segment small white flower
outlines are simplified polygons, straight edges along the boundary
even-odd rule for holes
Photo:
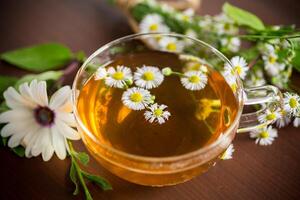
[[[291,115],[296,115],[299,111],[300,113],[300,99],[299,95],[298,95],[294,93],[291,93],[288,92],[284,93],[284,109]]]
[[[213,21],[211,16],[207,15],[204,16],[200,19],[198,23],[199,27],[200,27],[205,30],[209,30],[213,24]]]
[[[285,110],[281,110],[280,114],[280,118],[276,120],[276,126],[279,128],[286,127],[284,126],[288,125],[291,121],[290,117],[289,117],[287,112]]]
[[[224,160],[232,159],[233,152],[235,151],[233,144],[230,144],[229,146],[221,156],[221,159]]]
[[[159,68],[151,66],[145,66],[145,65],[141,68],[137,68],[136,72],[134,74],[134,80],[136,85],[143,88],[148,89],[156,88],[157,87],[163,82],[164,78],[164,77]]]
[[[186,36],[193,38],[197,38],[197,34],[194,30],[190,29],[188,29],[185,33]],[[191,46],[189,45],[193,45],[194,42],[190,39],[186,39],[184,40],[186,45]]]
[[[96,72],[95,75],[95,80],[100,80],[106,78],[107,74],[107,72],[105,68],[103,67],[99,67]]]
[[[181,13],[178,13],[176,16],[176,18],[184,22],[189,22],[191,21],[194,14],[194,9],[190,8],[185,10]]]
[[[237,56],[236,56],[231,59],[231,62],[233,66],[233,69],[227,62],[225,65],[225,75],[235,75],[235,74],[239,75],[241,79],[244,79],[246,77],[246,73],[249,69],[249,66],[248,68],[247,63],[244,58]]]
[[[116,68],[116,69],[113,67],[109,67],[107,71],[107,76],[105,79],[105,84],[111,87],[122,88],[126,85],[126,81],[132,79],[132,74],[130,68],[123,66],[118,65]]]
[[[222,38],[221,41],[220,40],[222,46],[227,48],[230,51],[235,53],[239,51],[241,43],[241,40],[239,38],[235,37],[225,37],[227,38]]]
[[[181,81],[181,82],[186,89],[193,90],[199,90],[203,89],[206,85],[207,81],[208,80],[206,75],[203,73],[199,71],[189,71],[183,74],[185,75],[180,79]]]
[[[249,87],[254,87],[261,86],[266,84],[266,81],[264,77],[262,69],[258,68],[260,69],[256,69],[256,70],[251,72],[244,82],[245,85]]]
[[[166,111],[164,110],[168,107],[167,106],[163,104],[159,105],[156,103],[149,107],[150,110],[145,111],[144,115],[146,120],[150,122],[150,123],[157,122],[160,124],[166,123],[165,122],[171,115],[172,114],[168,111]]]
[[[272,51],[274,50],[268,50],[271,51],[269,54],[265,55],[262,57],[264,61],[264,67],[266,71],[269,76],[275,76],[279,74],[281,70],[282,71],[285,67],[285,64],[277,62],[278,58],[278,56]]]
[[[151,97],[152,97],[149,91],[141,88],[135,87],[131,88],[130,88],[125,91],[122,96],[122,100],[124,105],[133,110],[141,110],[145,108],[151,101]]]
[[[276,137],[278,137],[277,130],[278,129],[273,129],[272,126],[268,126],[258,130],[253,130],[255,131],[250,132],[250,137],[252,138],[256,138],[255,143],[261,145],[265,146],[266,145],[271,145]]]
[[[300,125],[300,117],[296,117],[293,122],[293,126],[295,127],[299,127]]]
[[[140,23],[139,28],[140,28],[140,32],[144,33],[153,32],[169,32],[169,28],[165,25],[163,24],[163,20],[161,16],[157,14],[149,14],[144,17]]]
[[[184,42],[173,37],[169,37],[165,36],[166,37],[162,37],[159,41],[159,45],[162,50],[173,52],[182,52],[182,51],[184,47]]]
[[[238,88],[237,82],[234,76],[230,74],[224,74],[223,72],[223,77],[224,77],[227,83],[231,88],[234,94],[235,92],[236,94],[236,92]]]
[[[26,157],[37,156],[41,154],[44,161],[49,161],[55,152],[59,159],[65,159],[68,148],[67,139],[72,140],[79,140],[80,136],[76,130],[72,128],[76,126],[75,120],[72,113],[71,98],[71,90],[69,86],[66,86],[61,88],[53,94],[49,101],[48,101],[46,81],[41,81],[33,80],[30,84],[24,83],[19,86],[19,93],[15,88],[10,87],[3,93],[7,106],[11,109],[0,114],[0,123],[7,123],[1,131],[1,137],[10,137],[7,145],[11,148],[21,145],[25,147],[25,153]]]
[[[276,120],[280,118],[280,114],[279,110],[272,111],[268,109],[264,112],[264,113],[258,116],[258,121],[262,123],[268,122],[272,123],[276,121]]]
[[[223,13],[220,14],[214,17],[215,22],[214,25],[215,30],[216,28],[216,33],[220,35],[225,34],[229,34],[233,35],[238,33],[239,32],[238,28],[234,23],[234,21],[229,18]]]

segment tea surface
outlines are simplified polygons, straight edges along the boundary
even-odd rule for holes
[[[80,92],[77,105],[78,112],[82,121],[85,125],[96,137],[100,141],[106,145],[128,153],[142,156],[161,157],[180,155],[199,149],[215,141],[228,127],[234,119],[238,109],[238,105],[233,92],[220,73],[207,65],[208,70],[207,75],[208,80],[206,85],[202,90],[192,91],[183,87],[179,76],[172,75],[164,77],[164,80],[160,86],[149,90],[155,97],[156,103],[168,105],[167,109],[171,114],[168,120],[162,124],[155,122],[151,123],[145,119],[144,114],[145,110],[131,110],[123,104],[121,99],[123,92],[127,89],[112,88],[106,86],[103,80],[95,80],[93,76],[87,81]],[[155,51],[146,51],[144,52],[120,56],[110,63],[107,67],[111,66],[124,65],[131,68],[132,72],[136,71],[136,68],[145,65],[154,66],[159,68],[170,67],[174,71],[181,72],[188,67],[197,67],[198,62],[182,60],[179,55],[170,53]]]

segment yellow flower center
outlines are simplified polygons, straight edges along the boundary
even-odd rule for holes
[[[272,56],[269,56],[269,63],[274,64],[276,61],[276,57]]]
[[[116,72],[111,76],[116,80],[123,80],[124,78],[124,73],[119,71],[117,72]]]
[[[139,93],[134,93],[130,95],[130,100],[137,103],[142,101],[143,100],[143,96]]]
[[[237,91],[237,85],[238,84],[234,83],[232,85],[231,83],[231,88],[234,93]]]
[[[143,74],[143,79],[147,81],[151,81],[154,80],[154,76],[153,72],[148,71]]]
[[[200,81],[200,77],[195,75],[193,75],[189,77],[189,82],[194,83],[199,83]]]
[[[242,72],[242,67],[240,65],[236,65],[238,66],[235,66],[234,70],[236,71],[239,76]]]
[[[289,101],[289,104],[291,108],[296,108],[298,104],[297,100],[295,98],[291,98]]]
[[[163,114],[163,110],[161,109],[155,109],[154,111],[154,115],[157,117],[159,117]]]
[[[268,138],[269,137],[269,133],[266,131],[264,131],[260,133],[260,137],[263,138]]]
[[[175,51],[177,48],[176,44],[173,42],[172,42],[168,44],[166,48],[167,48],[167,50],[171,51]]]
[[[151,24],[149,28],[151,32],[152,31],[157,31],[158,29],[158,24]]]
[[[271,121],[276,119],[276,115],[273,113],[271,113],[267,115],[266,118],[268,121]]]
[[[182,20],[187,22],[188,20],[189,22],[190,18],[188,15],[183,15],[182,18]]]

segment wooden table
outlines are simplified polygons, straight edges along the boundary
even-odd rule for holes
[[[111,174],[100,166],[92,159],[87,170],[103,176],[112,183],[114,190],[109,192],[103,192],[94,185],[88,184],[94,199],[138,200],[156,199],[154,200],[229,199],[300,199],[300,135],[299,130],[290,126],[281,130],[278,138],[273,145],[266,147],[258,146],[246,135],[238,135],[234,142],[236,151],[232,160],[220,162],[205,174],[186,183],[171,187],[155,188],[140,186],[127,182]],[[32,44],[54,41],[62,43],[70,47],[75,51],[82,50],[89,54],[104,44],[114,39],[132,33],[123,15],[115,8],[100,0],[41,0],[37,1],[31,0],[0,0],[0,52]],[[0,199],[6,200],[39,199],[83,199],[83,195],[72,196],[73,186],[68,177],[68,171],[70,163],[69,159],[61,161],[55,157],[49,162],[42,162],[41,158],[23,159],[16,156],[6,148],[0,148],[0,163],[1,168],[0,175]],[[300,4],[296,1],[288,0],[282,1],[276,0],[233,0],[229,2],[254,12],[269,24],[300,24]],[[223,0],[204,0],[203,5],[198,12],[202,14],[213,14],[220,11]],[[0,74],[19,75],[26,73],[0,62]],[[78,141],[75,148],[84,150],[82,143]]]

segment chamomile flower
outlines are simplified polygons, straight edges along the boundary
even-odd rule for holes
[[[199,71],[187,71],[189,72],[185,72],[183,77],[180,80],[184,87],[189,90],[199,90],[203,89],[206,85],[207,81],[208,80],[206,75],[203,72]]]
[[[152,96],[151,95],[149,91],[141,88],[135,87],[131,88],[130,88],[125,91],[122,96],[122,101],[124,105],[133,110],[143,110],[151,101]]]
[[[300,125],[300,117],[295,117],[294,121],[293,122],[293,126],[295,127],[299,127]]]
[[[234,76],[229,74],[230,75],[226,74],[223,73],[223,77],[224,77],[227,83],[230,87],[232,89],[233,93],[236,93],[238,88],[237,82]]]
[[[150,123],[157,122],[160,124],[162,124],[166,122],[166,120],[168,120],[171,115],[171,113],[170,112],[165,110],[167,107],[167,106],[163,104],[159,105],[156,103],[149,106],[149,110],[145,111],[144,115],[146,120],[150,122]]]
[[[285,93],[284,94],[284,109],[291,115],[296,115],[300,110],[300,99],[299,95],[298,95],[294,93],[291,93],[287,92]]]
[[[214,17],[214,20],[217,22],[213,24],[216,31],[219,35],[225,34],[229,34],[233,35],[238,33],[238,31],[239,31],[237,27],[234,23],[234,21],[229,18],[223,13],[220,14]]]
[[[140,23],[139,28],[140,28],[140,32],[144,33],[153,32],[169,32],[169,28],[165,25],[163,24],[163,20],[161,16],[157,14],[149,14],[144,17]]]
[[[163,81],[164,79],[164,77],[162,73],[159,69],[159,68],[151,66],[145,66],[145,65],[141,68],[137,68],[136,72],[134,74],[134,78],[135,84],[139,87],[147,89],[150,89],[158,87]]]
[[[266,81],[264,77],[263,72],[261,69],[257,69],[257,70],[251,72],[244,82],[245,85],[249,87],[254,87],[261,86],[266,84]]]
[[[258,116],[258,121],[262,123],[269,122],[271,123],[276,121],[276,120],[280,118],[280,114],[279,110],[272,111],[269,109],[267,109],[264,113]]]
[[[213,21],[211,16],[207,15],[203,16],[199,21],[198,24],[201,29],[206,30],[210,30],[212,25],[213,25]]]
[[[240,39],[236,37],[225,37],[227,38],[222,38],[220,41],[222,46],[227,48],[230,51],[235,53],[239,51],[241,43]]]
[[[282,71],[285,67],[285,64],[277,62],[278,58],[278,56],[272,51],[262,57],[264,61],[264,67],[266,71],[269,76],[275,76],[279,74],[281,70]]]
[[[120,65],[119,64],[116,68],[116,69],[113,67],[109,67],[107,71],[107,76],[105,79],[105,84],[111,87],[122,88],[126,85],[126,81],[128,80],[132,80],[132,74],[130,68]]]
[[[224,160],[232,159],[233,152],[235,151],[233,144],[230,144],[223,154],[221,155],[221,159]]]
[[[273,126],[269,126],[261,129],[255,130],[251,132],[250,133],[250,137],[256,139],[255,142],[255,143],[263,146],[270,145],[271,145],[276,137],[278,137],[277,131],[278,130],[271,127]]]
[[[165,36],[166,37],[162,37],[159,41],[159,45],[161,49],[166,51],[173,52],[182,52],[182,51],[184,47],[184,42],[173,37],[169,37]]]
[[[244,79],[246,77],[246,73],[249,69],[248,65],[245,59],[241,57],[237,56],[231,58],[232,68],[227,62],[225,65],[225,75],[235,75],[235,74],[239,75],[241,79]]]
[[[96,72],[95,75],[95,80],[101,80],[107,77],[107,72],[105,68],[103,67],[99,67]]]
[[[67,139],[72,140],[79,140],[80,136],[76,130],[71,127],[76,127],[75,119],[72,113],[71,98],[71,90],[69,86],[62,87],[52,95],[49,101],[48,99],[47,90],[45,81],[41,81],[33,80],[30,84],[24,83],[19,86],[19,93],[15,88],[10,87],[3,93],[7,106],[11,109],[0,114],[0,123],[8,123],[1,129],[1,137],[10,137],[7,145],[11,148],[21,145],[25,147],[25,153],[26,157],[37,156],[41,154],[44,161],[49,161],[55,152],[59,159],[65,159],[68,149]]]
[[[186,36],[193,38],[197,38],[197,34],[194,30],[190,29],[188,29],[185,33]],[[189,45],[187,46],[193,45],[193,41],[190,39],[186,39],[184,40],[186,45]]]
[[[290,117],[289,117],[287,112],[285,110],[281,110],[280,112],[280,116],[279,119],[276,120],[276,126],[279,128],[286,127],[284,126],[288,125],[291,121]]]
[[[181,13],[178,13],[176,16],[176,18],[184,22],[189,22],[191,21],[194,14],[194,10],[190,8],[185,10]]]

